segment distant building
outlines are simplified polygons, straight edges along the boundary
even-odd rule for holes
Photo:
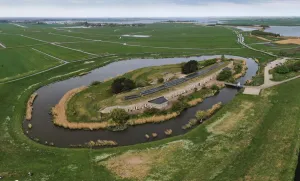
[[[170,102],[163,96],[149,101],[148,101],[150,106],[153,108],[159,109],[163,109],[167,107],[168,106],[168,102]]]

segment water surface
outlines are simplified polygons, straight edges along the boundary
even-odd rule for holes
[[[265,29],[265,32],[269,32],[279,34],[282,36],[293,36],[300,37],[300,26],[272,26],[269,28]]]

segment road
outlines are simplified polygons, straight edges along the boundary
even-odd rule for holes
[[[245,40],[242,34],[235,30],[233,30],[234,32],[237,36],[238,40],[237,40],[239,44],[240,44],[245,47],[254,51],[266,54],[273,57],[277,57],[277,55],[273,54],[272,53],[257,49],[254,48],[246,44],[244,41]]]

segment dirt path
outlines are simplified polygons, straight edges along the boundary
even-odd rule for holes
[[[264,70],[264,84],[260,86],[246,86],[244,92],[243,92],[244,94],[255,95],[259,95],[259,94],[261,90],[269,88],[277,85],[282,84],[289,81],[299,78],[300,76],[297,76],[283,81],[277,82],[272,81],[271,79],[274,78],[271,76],[273,75],[268,72],[281,64],[285,63],[287,60],[287,58],[281,58],[283,59],[278,59],[272,62],[268,63]]]

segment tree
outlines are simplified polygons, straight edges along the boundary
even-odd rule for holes
[[[113,121],[119,124],[123,124],[126,123],[129,118],[129,114],[123,109],[114,109],[111,113],[111,117]]]
[[[111,86],[111,89],[114,94],[117,94],[122,92],[129,91],[135,88],[136,87],[135,83],[131,80],[126,78],[117,78],[119,79],[115,79]]]
[[[158,83],[163,83],[164,82],[164,78],[159,78],[158,81]]]
[[[222,81],[228,80],[232,75],[232,74],[231,70],[230,70],[225,69],[221,71],[217,77],[217,80]]]
[[[290,72],[289,68],[285,65],[281,65],[283,66],[279,66],[275,68],[276,73],[281,74],[285,74]]]
[[[221,57],[221,61],[225,61],[226,60],[225,55],[222,55]]]
[[[207,118],[208,115],[207,114],[205,111],[198,111],[196,114],[196,118],[199,120],[203,120],[203,119]]]
[[[190,60],[189,62],[185,63],[182,67],[182,73],[185,74],[189,74],[197,71],[198,69],[198,62],[195,60]]]

